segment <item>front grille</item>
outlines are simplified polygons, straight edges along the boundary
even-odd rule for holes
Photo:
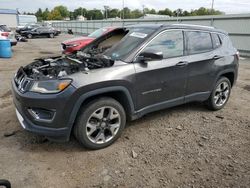
[[[17,89],[21,92],[23,92],[27,91],[30,86],[31,82],[31,80],[27,78],[27,76],[23,70],[22,66],[18,71],[14,79]]]

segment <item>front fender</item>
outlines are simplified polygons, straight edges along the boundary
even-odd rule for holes
[[[94,96],[111,92],[115,92],[119,91],[124,93],[126,97],[127,98],[130,110],[130,111],[133,115],[135,111],[135,108],[133,100],[131,95],[129,91],[126,87],[122,86],[109,86],[111,87],[107,87],[93,90],[83,94],[77,99],[74,105],[70,115],[69,124],[70,134],[72,129],[72,128],[77,115],[79,110],[81,106],[89,97],[93,97]]]

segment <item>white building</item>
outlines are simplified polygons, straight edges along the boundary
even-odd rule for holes
[[[6,25],[10,28],[16,28],[18,25],[18,14],[17,10],[5,9],[0,9],[0,24],[2,24]]]
[[[87,20],[86,19],[84,16],[80,15],[78,16],[77,16],[76,20],[81,21]]]
[[[23,26],[27,24],[32,24],[37,23],[37,17],[34,15],[20,15],[22,14],[18,15],[18,24],[19,26]]]
[[[153,14],[146,14],[142,17],[139,18],[142,19],[159,19],[170,18],[170,16],[169,15],[165,15]]]

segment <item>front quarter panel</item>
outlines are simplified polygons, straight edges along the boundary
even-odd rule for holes
[[[133,83],[135,83],[135,71],[133,63],[125,63],[120,61],[115,63],[112,67],[96,69],[84,72],[79,72],[75,74],[68,76],[73,80],[72,85],[77,89],[72,96],[71,99],[72,104],[76,104],[72,110],[71,122],[74,122],[75,116],[79,109],[81,105],[87,97],[90,97],[96,95],[114,91],[121,91],[125,93],[128,97],[132,109],[134,109],[135,100],[136,98],[135,89]]]

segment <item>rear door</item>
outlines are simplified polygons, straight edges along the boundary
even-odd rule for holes
[[[189,30],[185,31],[186,51],[187,55],[186,59],[188,62],[188,72],[187,87],[185,95],[185,99],[187,102],[190,101],[197,100],[197,101],[206,99],[209,95],[210,90],[213,83],[216,71],[214,64],[217,58],[215,53],[214,53],[212,40],[210,32],[204,31],[196,31]]]
[[[156,50],[163,53],[163,60],[151,61],[144,63],[135,62],[136,78],[137,104],[137,109],[142,109],[146,107],[156,107],[161,105],[165,105],[165,107],[172,106],[176,104],[184,103],[184,95],[185,87],[187,76],[187,67],[183,56],[184,52],[183,30],[166,30],[161,33],[152,40],[146,46],[142,51],[152,49]]]

